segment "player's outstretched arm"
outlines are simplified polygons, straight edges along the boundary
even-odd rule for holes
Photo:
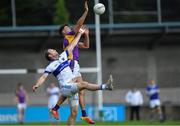
[[[70,52],[72,52],[74,48],[77,44],[80,39],[82,34],[84,33],[86,29],[85,26],[81,26],[81,27],[78,32],[77,34],[70,45],[67,47],[67,51]]]
[[[83,42],[79,42],[78,45],[79,49],[80,48],[88,49],[90,45],[89,34],[89,29],[86,29],[84,33],[84,37],[85,37]]]
[[[74,31],[77,33],[81,27],[83,25],[86,18],[89,10],[88,5],[88,0],[85,0],[84,6],[85,10],[83,14],[79,19],[76,24],[74,28]]]
[[[38,87],[42,85],[46,79],[48,75],[47,74],[43,74],[37,81],[35,85],[32,87],[34,93],[36,91]]]

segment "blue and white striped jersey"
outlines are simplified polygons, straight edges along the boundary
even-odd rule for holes
[[[58,79],[60,86],[70,81],[74,78],[74,76],[70,67],[69,68],[68,58],[69,54],[67,50],[63,52],[62,52],[60,56],[59,54],[59,59],[57,60],[55,60],[51,62],[50,63],[45,69],[44,73],[51,74],[51,73]]]
[[[146,89],[148,96],[149,94],[150,100],[155,100],[159,99],[159,87],[156,85],[148,85]]]

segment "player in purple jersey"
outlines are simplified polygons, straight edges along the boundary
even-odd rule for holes
[[[79,48],[83,48],[85,49],[89,48],[89,30],[90,29],[86,30],[84,34],[84,38],[83,42],[78,42],[78,43],[75,47],[72,53],[70,53],[69,58],[68,56],[70,66],[74,75],[75,75],[77,82],[79,82],[83,81],[80,71],[80,66],[78,62],[79,58]],[[84,3],[85,10],[83,14],[79,19],[76,24],[74,28],[69,27],[68,24],[64,24],[64,25],[60,27],[59,32],[59,34],[64,36],[63,46],[64,50],[70,45],[74,38],[77,32],[84,23],[85,20],[88,13],[88,0],[85,0],[85,5]],[[85,98],[85,94],[84,90],[83,90],[79,92],[79,103],[81,108],[82,114],[82,115],[81,119],[86,121],[87,122],[91,124],[92,124],[96,123],[89,117],[88,116],[85,109],[85,101],[84,96]],[[72,117],[75,118],[77,114],[77,106],[71,106],[71,109]],[[59,103],[60,105],[62,100],[61,98],[55,107],[58,107]],[[77,101],[71,101],[75,103]],[[78,103],[75,104],[78,105]]]
[[[113,80],[112,76],[111,75],[107,83],[100,85],[90,83],[83,81],[80,82],[76,81],[76,77],[73,74],[68,62],[68,57],[69,55],[77,44],[82,34],[83,34],[86,29],[87,28],[82,27],[72,42],[65,51],[64,51],[59,55],[56,50],[52,49],[48,49],[45,54],[47,60],[51,62],[49,64],[46,68],[43,75],[38,79],[36,83],[33,87],[33,91],[36,91],[37,88],[43,84],[46,79],[47,79],[48,75],[52,73],[58,80],[61,94],[62,103],[68,98],[72,97],[73,96],[80,91],[86,89],[91,91],[102,90],[112,90],[113,88],[113,84],[112,86]],[[67,123],[69,124],[67,125],[74,125],[75,119],[70,117],[72,116],[70,114],[70,116]],[[56,113],[56,119],[59,119],[59,114],[58,116],[57,110],[61,104],[60,104],[57,109],[56,107],[52,109],[54,114],[55,111]],[[56,110],[56,111],[54,110],[55,108]]]
[[[152,110],[150,116],[151,119],[153,119],[154,113],[157,113],[159,115],[159,119],[161,122],[164,121],[164,117],[161,109],[161,103],[159,97],[159,93],[160,91],[158,86],[156,85],[155,80],[150,80],[148,86],[146,88],[146,92],[149,98],[150,103],[150,107]]]
[[[27,93],[22,84],[20,83],[19,83],[15,93],[16,97],[16,101],[18,110],[18,119],[19,123],[23,123],[24,121],[24,115],[26,107],[27,97]]]

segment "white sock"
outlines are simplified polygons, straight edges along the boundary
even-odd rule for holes
[[[104,84],[102,84],[101,87],[102,90],[105,90],[106,89],[106,85]]]

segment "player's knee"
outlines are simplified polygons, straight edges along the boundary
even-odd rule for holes
[[[82,81],[81,84],[84,89],[88,86],[88,82]]]
[[[85,94],[84,90],[81,90],[79,93],[79,97],[86,95]]]
[[[76,80],[78,82],[82,82],[82,80],[83,82],[82,77],[77,77]]]
[[[159,113],[161,113],[161,108],[159,106],[157,109],[158,114]]]
[[[79,87],[80,91],[86,88],[87,86],[88,85],[84,82],[79,82],[81,83],[77,83],[78,87]]]

